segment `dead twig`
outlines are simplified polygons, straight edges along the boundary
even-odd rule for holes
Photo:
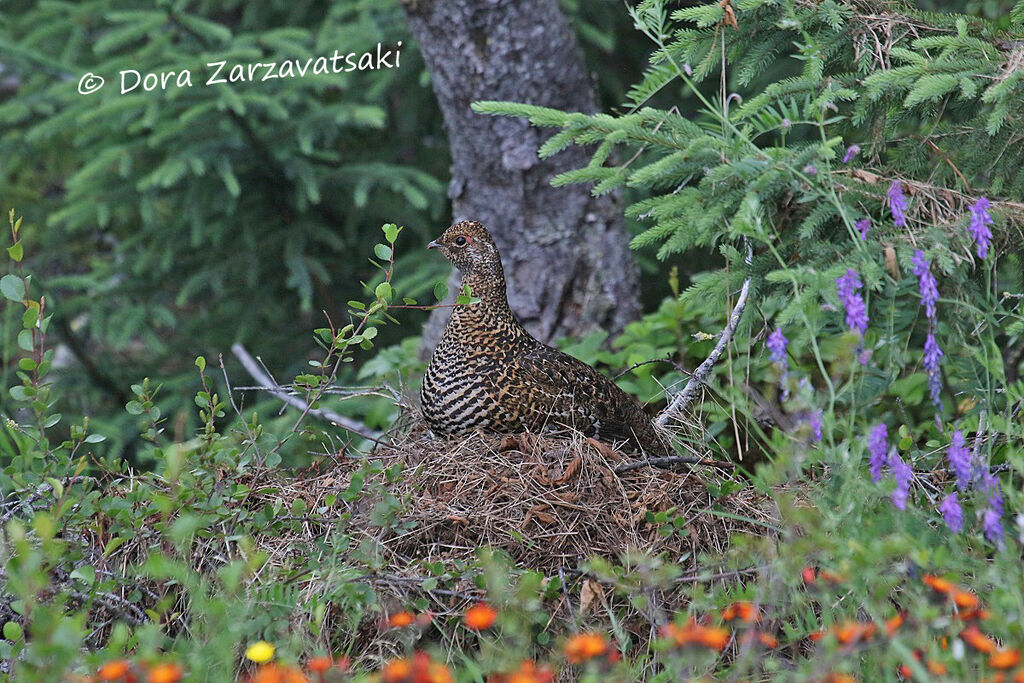
[[[380,438],[382,433],[369,428],[364,424],[325,408],[313,408],[303,400],[290,394],[267,374],[263,370],[256,361],[241,344],[237,343],[232,345],[232,352],[255,381],[267,387],[267,391],[283,402],[322,420],[326,420],[377,444],[386,445]]]
[[[656,425],[664,426],[672,416],[683,413],[696,396],[701,386],[707,382],[715,364],[731,340],[744,311],[749,293],[751,279],[747,278],[743,284],[737,301],[733,309],[727,324],[720,335],[717,343],[708,358],[698,366],[682,391],[675,395],[669,404],[657,417],[654,421]]]
[[[724,469],[734,469],[735,465],[731,462],[710,460],[686,456],[668,456],[662,457],[649,458],[644,460],[626,464],[614,468],[613,473],[620,474],[649,466],[655,466],[660,467],[665,465],[680,464],[700,464],[718,467]]]

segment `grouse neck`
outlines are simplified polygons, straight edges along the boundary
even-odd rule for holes
[[[464,274],[460,284],[460,295],[468,285],[472,298],[480,300],[471,304],[454,306],[450,323],[457,326],[466,325],[475,326],[483,324],[493,324],[500,322],[518,327],[518,323],[512,314],[508,304],[505,279],[502,272],[482,272],[474,270]]]

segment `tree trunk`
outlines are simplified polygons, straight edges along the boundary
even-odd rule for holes
[[[600,328],[615,332],[638,315],[638,274],[629,249],[617,196],[592,197],[587,186],[550,187],[553,175],[586,164],[586,151],[574,146],[547,160],[538,160],[537,150],[549,133],[531,127],[526,120],[475,114],[469,105],[476,100],[509,100],[572,111],[595,112],[596,96],[574,35],[556,0],[403,0],[411,31],[420,44],[444,118],[453,160],[450,188],[454,219],[477,219],[490,229],[502,254],[512,308],[524,325],[543,342]],[[424,330],[424,348],[432,349],[440,335],[448,309],[438,309]]]

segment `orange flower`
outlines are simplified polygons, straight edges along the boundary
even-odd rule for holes
[[[863,640],[869,640],[873,638],[877,627],[873,622],[866,622],[848,621],[835,626],[831,629],[838,641],[842,644],[851,644]]]
[[[333,665],[333,660],[328,656],[319,656],[310,659],[307,663],[307,667],[311,673],[327,673]]]
[[[857,683],[856,679],[852,676],[848,674],[836,672],[827,673],[822,679],[822,683]]]
[[[1017,666],[1021,660],[1021,655],[1020,651],[1014,648],[1009,648],[996,651],[991,656],[989,660],[989,664],[992,668],[999,669],[1008,669]]]
[[[996,642],[989,637],[983,634],[973,623],[961,632],[960,637],[968,644],[978,651],[985,654],[994,654],[998,648]]]
[[[762,632],[759,632],[757,635],[758,640],[764,647],[771,648],[777,648],[779,644],[776,637],[770,634]]]
[[[177,683],[181,681],[184,675],[182,668],[177,663],[164,663],[157,665],[150,670],[147,677],[147,683]]]
[[[891,635],[904,625],[907,612],[899,612],[899,613],[885,622],[885,631],[887,635]]]
[[[605,654],[608,648],[607,640],[603,634],[590,632],[577,634],[569,638],[564,647],[564,651],[570,664],[578,664]]]
[[[498,614],[492,607],[485,603],[481,602],[474,605],[465,612],[464,621],[467,627],[474,630],[485,630],[491,627],[494,623]]]
[[[121,681],[125,683],[134,683],[136,678],[131,669],[131,663],[127,660],[122,659],[107,662],[100,667],[97,672],[97,677],[99,681]]]
[[[505,674],[496,674],[488,677],[488,683],[553,683],[555,679],[555,673],[550,667],[546,666],[538,667],[537,664],[529,660],[523,660],[518,670]]]
[[[743,601],[739,601],[731,604],[722,610],[722,620],[727,622],[737,619],[747,623],[752,623],[758,620],[757,610],[751,602]]]
[[[269,663],[260,667],[254,675],[248,679],[249,683],[309,683],[308,679],[300,670],[293,667],[279,665],[275,663]]]
[[[947,594],[956,588],[950,581],[934,575],[927,574],[922,577],[923,582],[937,592],[943,594]]]
[[[415,622],[415,618],[413,614],[407,611],[400,611],[391,615],[388,619],[388,626],[394,628],[403,628],[411,625]]]
[[[822,570],[820,573],[821,578],[831,583],[836,584],[843,583],[846,579],[846,577],[840,574],[834,573],[827,570]]]
[[[811,567],[807,567],[802,570],[801,574],[803,583],[809,585],[814,583],[816,579],[817,573],[815,568]]]
[[[385,683],[400,683],[411,678],[413,670],[412,663],[407,659],[399,659],[388,662],[384,667],[381,673],[381,680]]]
[[[676,646],[697,645],[720,651],[726,647],[731,637],[730,630],[720,627],[710,627],[699,624],[691,617],[685,626],[679,627],[671,623],[662,628],[662,635],[671,639]]]
[[[415,652],[412,658],[394,660],[386,664],[381,674],[381,683],[453,683],[454,680],[450,671],[443,664],[433,661],[427,653],[421,652]]]
[[[953,601],[960,609],[974,609],[979,607],[979,600],[976,595],[968,591],[962,590],[958,588],[954,588],[952,592]]]
[[[930,659],[926,659],[925,663],[927,668],[930,673],[936,676],[943,676],[947,674],[947,666],[942,662]]]
[[[979,607],[979,608],[970,609],[957,613],[959,618],[964,621],[986,620],[991,616],[989,611]]]

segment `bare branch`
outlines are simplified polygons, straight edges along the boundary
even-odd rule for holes
[[[318,418],[332,423],[371,441],[381,444],[380,438],[383,433],[370,429],[366,425],[327,409],[310,407],[304,400],[291,395],[271,378],[241,344],[236,343],[232,345],[232,352],[255,381],[263,386],[267,387],[267,391],[283,402]]]
[[[669,404],[655,419],[655,425],[664,426],[672,416],[683,413],[696,396],[701,386],[705,384],[711,373],[715,364],[731,340],[744,311],[748,298],[751,281],[749,277],[744,282],[737,301],[733,309],[727,324],[720,335],[717,343],[708,358],[698,366],[682,391],[675,395]]]

